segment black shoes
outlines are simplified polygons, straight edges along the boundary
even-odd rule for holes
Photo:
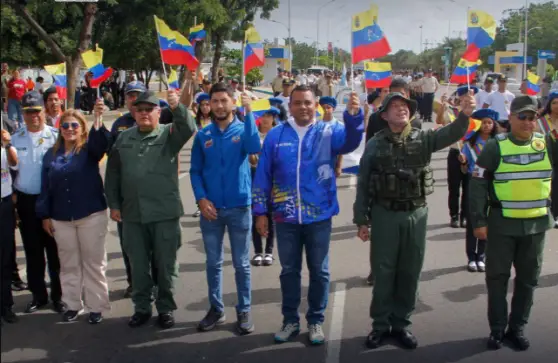
[[[28,285],[22,281],[20,280],[16,281],[13,281],[11,287],[12,291],[23,291],[28,289]]]
[[[409,331],[405,329],[401,329],[403,330],[392,330],[392,336],[397,339],[400,344],[406,349],[416,349],[418,345],[418,342],[415,336]]]
[[[175,325],[175,321],[172,313],[168,312],[170,313],[162,313],[158,315],[158,322],[159,326],[163,329],[167,329],[171,328]]]
[[[146,323],[151,319],[152,315],[151,313],[144,313],[136,312],[130,319],[128,325],[133,328],[142,326]]]
[[[462,218],[460,222],[460,227],[462,228],[466,228],[467,224],[467,220],[464,218]]]
[[[81,312],[82,311],[71,310],[67,310],[63,315],[63,319],[61,319],[65,322],[71,322],[76,320]]]
[[[4,310],[1,315],[4,321],[10,324],[16,323],[19,319],[15,313],[13,312],[11,308]]]
[[[28,314],[33,313],[37,311],[45,308],[48,304],[48,302],[40,302],[36,300],[33,300],[29,303],[28,303],[24,311]]]
[[[219,311],[212,306],[202,321],[198,325],[197,329],[200,331],[209,331],[214,329],[217,325],[221,325],[225,323],[226,319],[225,313]]]
[[[459,218],[456,216],[452,216],[451,219],[450,224],[451,228],[459,228],[460,226],[459,222]]]
[[[92,312],[89,314],[89,318],[88,320],[89,324],[94,325],[101,323],[103,319],[102,313],[98,313]]]
[[[254,332],[254,325],[251,318],[251,313],[249,312],[242,312],[237,314],[237,331],[238,331],[240,335],[246,335],[251,333]]]
[[[514,348],[520,351],[524,351],[530,348],[530,343],[528,339],[524,335],[523,331],[517,331],[509,330],[504,334],[501,332],[491,332],[487,344],[488,349],[493,350],[497,350],[502,348],[504,339],[506,339],[512,344]]]
[[[400,330],[392,330],[390,335],[390,332],[384,332],[373,330],[367,337],[366,342],[366,346],[370,349],[375,349],[381,346],[384,340],[390,336],[394,338],[401,344],[403,348],[408,349],[416,349],[418,345],[418,342],[415,336],[409,331],[405,329]]]
[[[508,330],[505,334],[505,338],[509,340],[516,349],[520,351],[525,351],[530,348],[530,343],[528,339],[525,337],[523,332],[522,331],[518,331]]]
[[[367,348],[372,349],[376,349],[380,347],[385,339],[389,336],[389,332],[385,332],[373,330],[367,337],[366,340],[366,344]]]

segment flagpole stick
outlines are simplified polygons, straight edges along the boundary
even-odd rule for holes
[[[350,69],[351,83],[351,93],[354,92],[354,62],[353,43],[353,32],[351,31],[350,41],[351,43],[351,65]],[[352,17],[351,20],[351,25],[350,29],[352,29]]]
[[[466,67],[467,73],[467,85],[469,91],[470,89],[470,78],[469,67],[467,63]],[[468,6],[467,9],[467,18],[466,22],[467,32],[468,32],[468,27],[469,21],[470,15],[469,17],[470,6]],[[466,44],[468,45],[468,33],[467,35],[467,40]]]
[[[243,40],[241,49],[242,55],[242,64],[241,75],[241,79],[244,89],[246,89],[246,85],[245,58],[246,37],[246,31],[245,33],[244,40]],[[244,116],[246,116],[246,110],[244,107]]]
[[[162,66],[164,76],[167,83],[167,90],[171,89],[170,88],[168,83],[168,79],[162,52],[160,39],[159,36],[159,30],[156,19],[156,16],[154,16],[154,18],[156,29],[158,42],[160,51]],[[147,89],[149,89],[149,85],[146,85]]]

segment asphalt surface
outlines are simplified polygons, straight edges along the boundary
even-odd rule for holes
[[[282,319],[280,311],[279,261],[270,267],[252,268],[252,309],[256,330],[252,335],[239,337],[234,330],[236,291],[228,237],[225,237],[225,254],[223,292],[228,324],[203,334],[196,331],[196,324],[204,316],[208,306],[204,251],[198,220],[189,216],[196,210],[188,176],[190,149],[188,144],[180,154],[181,172],[180,187],[186,214],[181,220],[183,243],[178,255],[180,275],[176,283],[176,297],[179,309],[175,312],[176,327],[162,332],[155,324],[156,320],[138,329],[129,328],[126,321],[133,312],[131,301],[123,297],[127,285],[115,224],[111,223],[106,242],[109,262],[108,273],[112,309],[99,326],[89,326],[86,314],[73,323],[61,323],[61,316],[47,310],[28,315],[21,313],[31,297],[28,292],[16,293],[14,307],[21,320],[15,325],[3,324],[1,336],[1,362],[69,363],[196,362],[219,363],[292,362],[296,361],[313,363],[408,362],[444,363],[449,362],[494,363],[555,362],[558,351],[556,341],[558,318],[556,311],[558,296],[558,230],[549,231],[547,237],[543,269],[529,325],[526,332],[533,345],[528,352],[516,352],[507,346],[496,353],[485,350],[488,327],[486,316],[487,297],[483,274],[466,272],[464,229],[450,229],[447,206],[446,151],[435,153],[432,165],[435,170],[436,191],[429,199],[429,217],[427,250],[412,330],[419,340],[419,349],[408,352],[391,342],[373,352],[365,348],[364,340],[370,329],[369,308],[372,290],[365,282],[369,267],[368,256],[369,246],[356,238],[356,227],[351,224],[356,178],[344,174],[338,181],[341,213],[334,220],[330,254],[331,290],[324,329],[329,342],[322,347],[309,347],[306,323],[300,336],[288,343],[277,345],[273,342],[273,335],[280,327]],[[18,244],[18,262],[22,270],[25,262],[22,247]],[[303,298],[307,293],[308,273],[303,269]],[[304,298],[300,310],[304,316],[306,302]],[[514,286],[510,280],[510,292]]]

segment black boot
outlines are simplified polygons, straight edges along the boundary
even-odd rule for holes
[[[385,338],[389,336],[389,332],[383,332],[374,330],[367,336],[366,341],[366,346],[370,349],[375,349],[379,348],[382,344]]]
[[[488,349],[493,350],[498,350],[502,348],[503,344],[503,333],[501,332],[491,332],[489,338],[487,342],[487,345]]]
[[[523,351],[527,350],[530,346],[530,344],[529,340],[525,337],[523,331],[515,331],[510,329],[506,332],[505,337],[507,339],[512,343],[515,348],[521,351]]]
[[[418,345],[418,342],[416,338],[410,331],[406,329],[401,329],[403,330],[396,330],[392,331],[392,336],[397,339],[402,346],[407,349],[416,349]]]

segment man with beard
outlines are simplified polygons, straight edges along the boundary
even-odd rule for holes
[[[208,331],[225,322],[224,304],[222,294],[223,239],[226,228],[229,235],[238,297],[237,312],[237,329],[240,334],[248,334],[254,331],[251,313],[250,251],[252,222],[251,205],[251,172],[248,156],[259,152],[261,147],[259,134],[251,108],[251,98],[242,93],[242,102],[245,112],[245,121],[241,122],[235,115],[233,109],[236,103],[232,86],[217,82],[210,90],[210,104],[213,122],[198,132],[194,140],[192,151],[190,175],[193,191],[201,212],[200,224],[206,256],[206,269],[210,309],[198,326],[199,331]]]
[[[370,315],[373,320],[373,329],[367,338],[366,344],[371,349],[378,348],[390,333],[406,348],[415,349],[419,343],[409,330],[411,324],[410,317],[415,307],[419,279],[424,259],[428,209],[426,205],[426,197],[434,192],[433,171],[430,164],[432,154],[450,145],[463,137],[469,127],[469,118],[476,108],[472,91],[462,100],[462,110],[456,121],[445,127],[435,130],[422,131],[411,126],[410,118],[416,111],[418,104],[400,93],[392,93],[387,96],[378,112],[389,125],[368,142],[360,163],[353,222],[357,225],[359,239],[372,242],[372,266],[375,279]]]

